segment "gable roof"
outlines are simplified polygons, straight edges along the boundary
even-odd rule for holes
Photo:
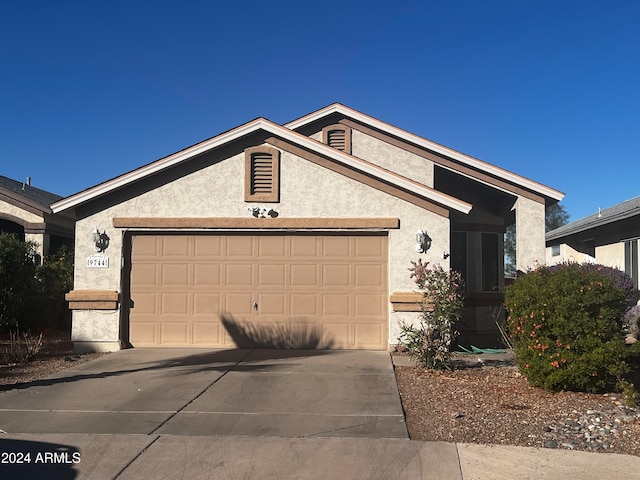
[[[590,230],[604,225],[623,220],[636,216],[640,216],[640,197],[636,197],[609,208],[600,211],[596,213],[548,232],[545,237],[547,241],[555,240],[560,238]]]
[[[559,201],[564,198],[564,193],[496,166],[444,146],[387,123],[338,103],[335,103],[292,121],[283,126],[294,130],[336,113],[346,116],[410,143],[450,158],[464,165],[489,174],[508,182],[554,200]]]
[[[51,205],[53,212],[57,213],[74,207],[131,184],[144,178],[186,161],[194,157],[255,132],[264,131],[310,150],[315,153],[328,157],[341,164],[389,183],[397,187],[444,206],[466,214],[470,212],[472,205],[373,164],[335,149],[327,145],[263,118],[258,118],[252,121],[192,146],[139,168],[85,190],[61,200]]]
[[[32,186],[27,182],[23,183],[4,176],[0,176],[0,194],[12,198],[33,208],[39,209],[44,212],[51,212],[50,205],[64,197],[58,195]]]

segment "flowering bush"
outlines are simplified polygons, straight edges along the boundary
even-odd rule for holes
[[[621,319],[626,309],[627,294],[607,269],[605,273],[596,266],[573,263],[567,263],[558,266],[537,268],[518,279],[506,290],[505,301],[508,317],[509,334],[513,342],[519,369],[527,377],[531,384],[555,390],[572,390],[594,392],[603,391],[615,386],[627,369],[626,356]]]
[[[429,268],[429,262],[423,263],[419,258],[418,262],[412,262],[411,276],[419,289],[423,292],[423,301],[419,324],[418,327],[404,323],[400,324],[401,332],[399,341],[406,349],[408,355],[422,366],[428,368],[448,368],[450,364],[450,348],[457,335],[455,324],[460,317],[463,306],[463,282],[461,274],[452,270],[445,270],[439,264]]]

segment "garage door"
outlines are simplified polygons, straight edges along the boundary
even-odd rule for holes
[[[130,283],[129,340],[133,346],[230,347],[238,342],[233,330],[221,322],[221,314],[229,314],[243,332],[265,340],[265,336],[303,336],[312,333],[322,336],[321,347],[344,348],[386,349],[388,330],[388,289],[387,285],[388,243],[386,234],[339,235],[335,234],[280,234],[254,234],[134,235],[131,239],[131,272]]]

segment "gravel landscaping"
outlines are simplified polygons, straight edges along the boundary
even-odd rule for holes
[[[619,393],[595,394],[572,392],[552,392],[531,386],[514,366],[483,366],[479,364],[475,367],[460,368],[452,371],[436,371],[407,366],[396,366],[395,370],[410,437],[419,440],[559,448],[595,452],[620,453],[640,456],[640,408],[625,407],[624,399]],[[636,367],[634,375],[639,375]]]

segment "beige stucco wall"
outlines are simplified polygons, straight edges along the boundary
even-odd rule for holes
[[[7,214],[21,219],[27,222],[34,223],[39,223],[43,221],[43,218],[40,216],[15,206],[6,202],[0,201],[0,213]]]
[[[352,155],[394,172],[430,187],[433,188],[434,182],[434,162],[385,142],[352,128],[352,136],[351,141],[352,151]],[[322,142],[322,132],[317,132],[310,137],[316,140]]]
[[[599,246],[595,247],[595,257],[597,263],[616,268],[624,271],[625,267],[625,248],[624,243],[616,243],[612,244]]]
[[[523,197],[519,197],[515,204],[516,216],[516,268],[521,271],[526,271],[544,262],[546,257],[545,250],[545,205]]]
[[[566,244],[560,244],[560,254],[556,256],[552,256],[552,251],[551,247],[546,247],[546,265],[553,265],[565,262],[588,263],[595,262],[595,259],[589,255],[578,251]]]
[[[244,155],[240,154],[125,202],[78,221],[76,225],[76,253],[75,290],[98,289],[122,291],[120,271],[124,231],[112,227],[112,217],[249,217],[248,207],[258,204],[244,203]],[[389,231],[389,292],[414,290],[408,271],[411,262],[419,257],[415,250],[415,232],[420,228],[427,230],[433,241],[432,248],[422,258],[433,263],[442,263],[448,268],[448,261],[441,260],[441,252],[449,249],[449,220],[440,216],[286,152],[281,153],[281,200],[279,204],[268,204],[279,213],[279,218],[310,217],[396,217],[401,219],[401,228]],[[119,337],[119,312],[89,311],[74,311],[73,340],[86,341],[94,336],[107,344],[116,345]],[[111,243],[105,254],[109,256],[110,268],[86,268],[84,258],[95,253],[91,241],[91,233],[96,226],[101,231],[105,229]],[[413,321],[418,317],[414,314],[392,313],[390,308],[389,342],[397,344],[398,322],[402,320]]]

